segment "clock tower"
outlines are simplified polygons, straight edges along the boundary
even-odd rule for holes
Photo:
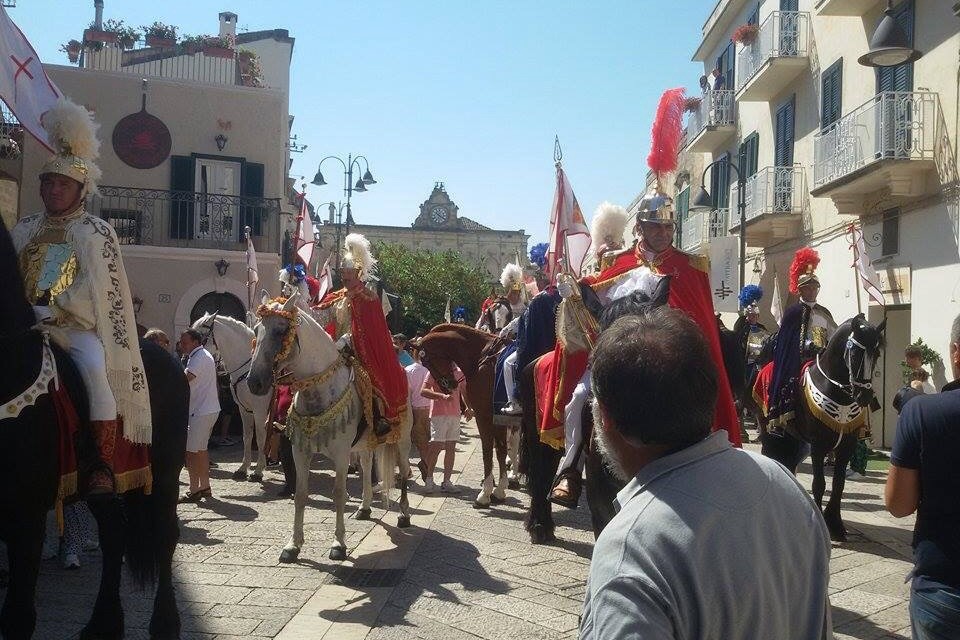
[[[458,207],[450,198],[446,191],[442,182],[437,182],[430,196],[420,207],[420,213],[412,225],[415,228],[450,229],[457,229],[461,226],[457,215]]]

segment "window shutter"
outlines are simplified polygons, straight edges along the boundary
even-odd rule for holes
[[[187,156],[171,156],[171,191],[184,193],[173,193],[170,203],[170,239],[192,239],[194,234],[194,200],[192,194],[195,190],[194,179],[194,158]]]
[[[264,165],[257,163],[244,163],[242,167],[241,188],[241,195],[247,197],[262,198],[264,191]],[[241,212],[240,238],[243,242],[244,226],[250,226],[252,236],[263,236],[263,220],[267,213],[266,207],[244,205]]]
[[[743,178],[746,179],[756,174],[758,167],[758,145],[759,137],[757,133],[753,132],[744,139],[739,148],[739,166],[743,172]]]
[[[876,69],[877,87],[877,93],[890,91],[905,92],[911,92],[913,88],[913,62],[894,67],[881,67]],[[914,42],[914,5],[913,0],[908,0],[894,12],[894,18],[906,35],[908,45],[912,46]]]
[[[781,11],[794,11],[794,12],[799,10],[799,0],[780,0],[780,4],[779,7]]]
[[[842,114],[842,58],[832,65],[822,74],[821,101],[821,128],[825,129],[838,120]]]
[[[786,167],[793,165],[794,127],[794,97],[776,111],[775,132],[775,166]]]

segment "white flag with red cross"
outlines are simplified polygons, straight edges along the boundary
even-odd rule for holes
[[[45,73],[39,56],[27,39],[9,16],[4,8],[0,5],[0,98],[6,103],[25,129],[45,147],[53,151],[49,144],[46,132],[42,126],[42,118],[45,112],[54,106],[62,94]]]

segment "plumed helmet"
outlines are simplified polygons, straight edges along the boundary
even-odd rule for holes
[[[675,222],[675,216],[672,198],[655,189],[642,196],[639,203],[637,213],[637,220],[641,222],[660,223],[664,224]]]
[[[47,133],[50,146],[54,148],[56,154],[46,161],[39,171],[39,175],[56,174],[68,177],[83,185],[83,195],[95,192],[102,173],[95,162],[99,156],[100,142],[97,136],[98,126],[87,109],[66,98],[61,98],[55,106],[44,113],[42,117],[42,124]]]
[[[624,243],[624,234],[628,221],[627,211],[621,206],[605,201],[598,206],[591,222],[591,237],[594,249],[598,254],[603,250],[620,249]]]
[[[501,284],[506,292],[513,291],[522,291],[523,287],[523,272],[520,266],[509,262],[504,268],[501,274],[500,280]]]
[[[789,271],[790,279],[790,293],[798,296],[800,287],[810,284],[815,283],[819,285],[819,280],[816,275],[815,271],[820,262],[819,254],[812,248],[806,247],[798,250],[795,255]]]
[[[346,236],[344,244],[345,252],[341,262],[341,268],[352,269],[357,270],[361,279],[365,279],[373,275],[373,270],[377,262],[372,255],[369,241],[361,234],[352,233]]]
[[[750,313],[759,313],[760,309],[758,304],[763,296],[763,291],[761,287],[757,285],[750,284],[743,287],[738,297],[741,310],[744,316]]]

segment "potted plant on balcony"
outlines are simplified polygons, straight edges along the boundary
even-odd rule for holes
[[[96,51],[100,51],[104,44],[113,44],[117,43],[117,34],[106,29],[105,25],[97,26],[95,22],[91,22],[88,26],[83,35],[83,46]]]
[[[140,26],[144,32],[147,46],[159,48],[171,48],[176,46],[177,27],[156,21],[150,25]]]
[[[702,98],[700,97],[693,96],[685,98],[683,105],[685,112],[692,113],[699,111],[702,103]]]
[[[740,26],[733,32],[731,40],[746,46],[750,46],[755,42],[759,35],[759,28],[757,24],[748,23]]]
[[[263,87],[262,68],[259,55],[255,52],[247,49],[239,49],[237,52],[237,57],[242,85],[250,87]]]
[[[116,33],[116,41],[122,49],[132,49],[135,44],[140,38],[140,34],[135,28],[126,26],[123,20],[108,19],[103,24],[104,29],[108,32]]]
[[[77,63],[82,49],[82,43],[74,39],[65,44],[61,45],[60,51],[67,52],[70,63]]]
[[[234,58],[235,54],[233,42],[229,37],[222,36],[216,37],[209,37],[204,41],[202,49],[204,55],[214,57],[225,58],[229,59]]]
[[[199,35],[195,36],[185,35],[181,41],[180,45],[184,53],[188,55],[192,55],[198,52],[202,49],[204,42],[210,37],[205,35]]]

